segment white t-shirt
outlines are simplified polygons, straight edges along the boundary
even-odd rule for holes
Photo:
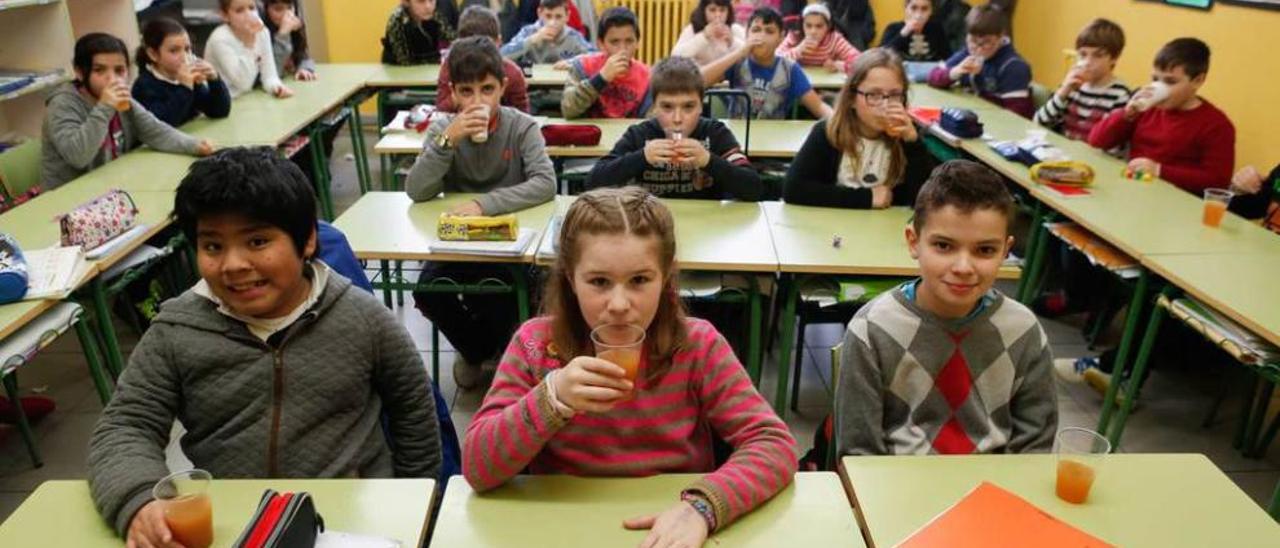
[[[837,176],[837,185],[853,188],[870,188],[885,183],[887,179],[892,156],[890,149],[883,140],[860,138],[861,155],[856,166],[849,154],[842,154]]]
[[[196,294],[208,299],[218,306],[218,311],[227,316],[244,323],[250,332],[256,337],[265,342],[272,335],[290,326],[296,321],[319,300],[323,293],[331,270],[323,261],[315,260],[311,262],[311,289],[307,299],[288,314],[278,318],[261,318],[239,315],[224,304],[211,292],[207,283],[202,279],[192,288]]]
[[[274,95],[283,84],[277,71],[269,33],[265,28],[258,33],[252,48],[241,42],[226,23],[216,28],[207,39],[204,57],[213,67],[227,86],[232,97],[237,97],[251,90],[259,77],[263,88],[266,92]]]

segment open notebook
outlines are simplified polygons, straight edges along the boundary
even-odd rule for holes
[[[89,264],[80,246],[68,246],[29,250],[24,253],[28,269],[28,289],[22,300],[60,299],[65,297],[88,270]]]

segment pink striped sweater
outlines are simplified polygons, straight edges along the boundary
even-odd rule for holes
[[[857,49],[844,38],[838,31],[830,30],[813,50],[806,51],[803,46],[804,36],[798,32],[789,33],[784,41],[777,49],[777,55],[794,60],[805,67],[822,66],[829,60],[835,60],[842,68],[852,63],[860,53]]]
[[[635,396],[606,414],[580,414],[567,421],[553,409],[543,377],[550,371],[565,365],[548,346],[552,337],[549,317],[531,319],[519,328],[503,357],[491,387],[465,434],[462,463],[464,477],[477,490],[493,489],[524,470],[535,474],[558,473],[588,476],[641,476],[665,473],[709,472],[687,488],[704,494],[715,510],[717,527],[723,527],[768,500],[791,482],[797,467],[795,441],[788,428],[759,393],[725,340],[708,321],[688,319],[688,341],[674,356],[672,367],[656,381],[637,380]],[[726,463],[716,469],[712,449],[713,435],[735,447]]]

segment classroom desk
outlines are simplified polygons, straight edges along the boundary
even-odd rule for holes
[[[751,125],[751,136],[747,151],[750,156],[756,158],[793,158],[809,134],[815,122],[811,120],[752,120]],[[549,118],[546,124],[589,124],[600,127],[602,134],[599,144],[592,146],[546,146],[548,156],[566,158],[597,158],[607,155],[630,126],[643,121],[639,119],[584,119],[566,120],[559,118]],[[422,150],[425,140],[425,134],[414,131],[389,131],[380,138],[373,150],[378,154],[416,154]],[[746,135],[746,121],[738,119],[724,120],[740,143]]]
[[[700,475],[692,474],[668,474],[643,478],[590,478],[554,475],[520,475],[493,491],[478,494],[464,481],[456,477],[445,491],[430,546],[503,547],[507,546],[558,547],[637,546],[641,543],[649,531],[628,531],[621,526],[623,519],[664,511],[676,503],[680,491]],[[705,546],[744,547],[823,546],[859,548],[864,544],[837,475],[829,472],[803,472],[796,474],[793,484],[756,510],[711,536]]]
[[[366,80],[366,85],[373,88],[414,88],[437,87],[440,68],[440,64],[433,64],[402,66],[380,64],[373,66],[373,70]],[[554,70],[551,64],[536,64],[532,66],[532,76],[525,76],[526,84],[530,87],[561,87],[567,82],[567,71]]]
[[[833,72],[824,68],[818,67],[804,67],[803,70],[809,80],[812,87],[819,90],[837,90],[841,89],[847,79],[847,75],[842,72]]]
[[[397,539],[403,547],[418,547],[424,541],[436,483],[429,479],[344,479],[322,480],[257,479],[251,480],[214,480],[210,489],[213,507],[215,547],[231,546],[248,523],[265,489],[270,488],[279,491],[310,492],[318,512],[324,519],[326,530]],[[38,546],[87,548],[98,547],[119,548],[124,544],[97,512],[91,499],[87,482],[82,480],[55,480],[42,483],[0,527],[0,545],[14,547]]]
[[[189,155],[158,152],[149,148],[142,148],[128,153],[116,160],[103,165],[68,184],[89,186],[100,194],[114,188],[119,188],[133,194],[140,192],[175,192],[190,167],[199,158]]]
[[[1273,295],[1265,294],[1266,289],[1274,286],[1276,273],[1280,271],[1280,250],[1259,254],[1217,254],[1211,255],[1173,254],[1151,255],[1143,258],[1143,264],[1161,277],[1275,345],[1280,346],[1280,301]],[[1280,237],[1276,247],[1280,248]]]
[[[278,146],[301,132],[326,113],[342,106],[348,98],[364,87],[364,83],[340,78],[331,78],[305,82],[290,80],[285,83],[296,93],[288,99],[278,99],[259,89],[251,91],[235,99],[232,106],[232,115],[223,119],[197,118],[183,125],[180,129],[194,136],[212,141],[219,146]]]
[[[1086,504],[1074,505],[1059,500],[1054,493],[1055,461],[1051,454],[1024,455],[843,457],[840,468],[863,528],[875,546],[892,547],[912,534],[984,481],[991,482],[1022,497],[1042,510],[1111,544],[1122,546],[1200,547],[1207,546],[1280,546],[1280,527],[1202,454],[1109,454]]]

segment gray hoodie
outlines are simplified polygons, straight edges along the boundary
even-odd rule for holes
[[[110,106],[87,100],[71,82],[56,87],[46,101],[46,111],[42,133],[42,185],[45,190],[51,190],[111,160],[110,156],[103,146],[108,134],[110,122],[117,111]],[[131,109],[120,114],[122,138],[119,155],[135,148],[139,141],[159,151],[176,153],[195,154],[199,143],[198,139],[175,129],[158,119],[136,100],[131,100]]]
[[[291,326],[271,336],[266,343],[252,335],[244,324],[219,312],[213,302],[190,291],[166,303],[138,345],[90,439],[89,478],[92,496],[100,513],[123,535],[137,510],[152,499],[151,486],[168,473],[164,452],[175,418],[187,429],[181,440],[182,449],[196,467],[210,471],[214,478],[436,477],[441,463],[441,447],[428,374],[405,328],[370,293],[354,288],[345,277],[331,272],[321,298]]]

